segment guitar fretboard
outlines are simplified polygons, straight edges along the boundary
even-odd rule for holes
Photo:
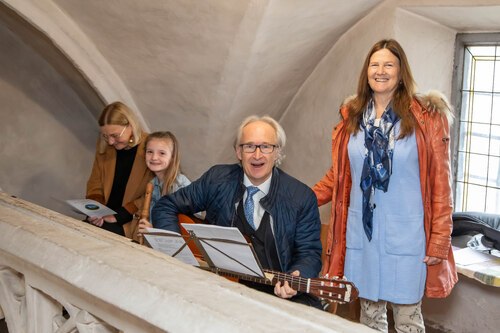
[[[344,280],[336,279],[310,278],[305,278],[284,273],[264,269],[265,277],[259,277],[220,270],[221,269],[208,269],[220,275],[268,285],[274,285],[278,282],[282,283],[287,282],[294,290],[311,294],[323,299],[340,303],[346,303],[356,299],[358,295],[358,291],[352,283]]]

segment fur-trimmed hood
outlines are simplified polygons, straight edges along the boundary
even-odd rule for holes
[[[436,90],[431,90],[424,94],[418,94],[415,96],[419,101],[419,102],[427,111],[432,112],[437,112],[443,115],[447,118],[449,124],[451,125],[453,121],[453,113],[452,108],[445,95],[440,92]]]

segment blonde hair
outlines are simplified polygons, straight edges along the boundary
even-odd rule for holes
[[[180,170],[180,157],[178,140],[176,138],[174,134],[168,131],[163,131],[161,132],[154,132],[148,135],[145,141],[145,148],[147,151],[147,145],[151,140],[156,139],[163,140],[168,143],[171,143],[172,150],[171,155],[171,159],[169,165],[165,171],[163,179],[161,180],[163,184],[162,187],[162,195],[168,194],[172,192],[172,189],[177,177],[181,171]]]
[[[360,74],[357,91],[357,95],[349,104],[349,115],[347,121],[347,130],[351,133],[357,133],[359,130],[359,125],[365,109],[372,96],[372,90],[368,82],[368,76],[367,72],[371,56],[376,52],[383,49],[387,49],[399,60],[400,66],[400,81],[393,97],[393,110],[401,119],[401,126],[400,139],[413,132],[415,125],[415,120],[409,109],[413,98],[416,92],[416,87],[407,58],[403,49],[399,43],[393,39],[383,39],[374,44],[367,55]]]
[[[130,126],[132,130],[131,142],[129,142],[129,146],[133,147],[137,146],[140,142],[144,130],[138,120],[133,111],[126,105],[120,101],[116,101],[104,107],[98,120],[98,123],[100,127],[107,125],[111,125]],[[104,153],[107,146],[107,142],[100,136],[99,143],[99,152]]]
[[[284,130],[280,124],[275,120],[271,117],[267,115],[260,117],[256,115],[251,115],[243,120],[238,128],[236,136],[234,143],[234,148],[237,149],[240,143],[244,127],[252,123],[260,121],[265,123],[271,126],[275,131],[277,139],[277,147],[276,147],[278,154],[275,163],[276,167],[280,165],[285,157],[284,153],[284,149],[286,144],[286,135]]]

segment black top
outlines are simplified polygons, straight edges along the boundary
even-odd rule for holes
[[[123,199],[128,181],[137,152],[137,146],[128,149],[116,150],[116,162],[113,183],[109,199],[106,204],[107,206],[118,213],[114,215],[118,223],[104,223],[103,228],[121,235],[124,235],[122,225],[132,220],[133,216],[123,206],[122,208]]]

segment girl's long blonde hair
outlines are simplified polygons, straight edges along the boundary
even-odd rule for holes
[[[172,192],[173,185],[176,179],[180,172],[180,161],[179,146],[178,141],[173,133],[169,131],[157,131],[159,132],[154,132],[148,135],[145,142],[145,148],[147,151],[147,146],[149,142],[153,139],[159,139],[171,144],[172,150],[170,163],[166,170],[165,170],[163,179],[161,180],[163,184],[162,189],[162,196],[168,194]]]

